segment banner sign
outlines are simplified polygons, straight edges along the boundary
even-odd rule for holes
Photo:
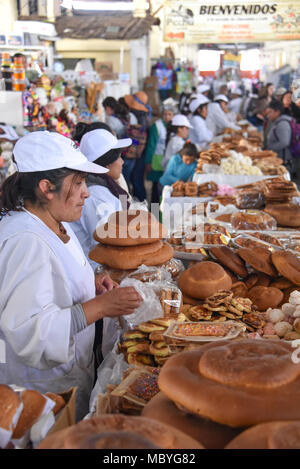
[[[164,7],[164,41],[169,42],[202,43],[212,43],[257,42],[291,40],[300,40],[300,0],[281,0],[277,2],[262,0],[246,0],[242,1],[234,0],[227,3],[213,0],[202,0],[198,2],[190,0],[167,0]]]
[[[222,68],[223,70],[232,68],[236,69],[239,69],[241,59],[241,55],[236,55],[229,53],[227,53],[223,55]]]
[[[158,89],[161,90],[171,90],[172,88],[172,84],[173,70],[163,69],[156,69],[155,72],[155,74],[158,78]]]

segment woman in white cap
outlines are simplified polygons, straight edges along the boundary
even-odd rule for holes
[[[199,84],[197,88],[197,93],[198,95],[202,95],[208,98],[209,98],[210,90],[211,92],[211,87],[209,85],[205,84]]]
[[[131,139],[122,139],[118,140],[111,132],[103,128],[103,123],[86,124],[82,123],[77,128],[74,138],[80,145],[80,150],[88,160],[107,169],[106,174],[96,175],[90,173],[87,177],[87,184],[90,194],[89,198],[84,205],[81,218],[73,223],[72,227],[81,245],[84,252],[87,257],[92,248],[98,243],[92,238],[97,224],[104,224],[107,220],[110,214],[122,210],[127,210],[130,204],[128,193],[118,183],[120,176],[122,172],[123,160],[121,156],[121,151],[132,143]],[[96,265],[93,261],[89,261],[94,268]]]
[[[208,104],[207,127],[213,132],[214,136],[216,136],[221,133],[222,133],[224,129],[229,128],[236,130],[242,130],[239,126],[230,121],[227,115],[228,110],[227,109],[228,98],[225,95],[222,94],[215,96],[214,101]]]
[[[179,152],[188,138],[190,130],[192,126],[186,116],[181,114],[176,114],[173,118],[167,132],[166,144],[166,148],[164,156],[162,160],[162,165],[163,169],[165,169],[171,157]]]
[[[192,127],[190,134],[190,141],[197,146],[198,152],[206,148],[208,144],[212,141],[213,137],[212,131],[208,129],[206,122],[206,118],[207,116],[209,99],[203,95],[198,95],[198,97],[190,103],[190,110],[192,114],[190,120]]]
[[[4,384],[14,384],[43,392],[61,392],[77,385],[76,420],[82,419],[89,409],[89,399],[94,380],[93,345],[95,331],[94,322],[105,316],[112,317],[130,313],[141,304],[141,299],[134,288],[113,288],[112,284],[107,284],[107,292],[96,297],[95,277],[77,239],[68,223],[80,218],[83,206],[89,195],[85,182],[86,173],[101,174],[107,170],[88,161],[71,140],[59,134],[47,132],[32,132],[18,140],[14,148],[14,159],[18,170],[5,181],[1,189],[1,211],[4,215],[0,223],[0,290],[0,340],[5,346],[5,360],[0,359],[0,382]]]

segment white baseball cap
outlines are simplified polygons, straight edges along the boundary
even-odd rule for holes
[[[199,106],[206,104],[207,104],[211,101],[208,98],[203,95],[197,95],[197,98],[191,101],[189,105],[189,108],[192,113],[194,113]]]
[[[184,126],[189,128],[193,128],[190,123],[186,116],[181,114],[178,114],[174,116],[171,123],[173,127],[174,126]]]
[[[210,86],[205,84],[200,84],[197,88],[197,93],[200,94],[201,94],[210,90]]]
[[[229,102],[228,98],[223,94],[219,94],[214,97],[214,101],[223,101],[227,103]]]
[[[112,133],[104,129],[96,129],[91,131],[84,134],[81,140],[80,145],[80,149],[87,159],[92,162],[96,160],[100,157],[105,154],[110,150],[115,149],[126,148],[132,144],[132,140],[130,138],[122,139],[118,140]]]
[[[89,173],[107,173],[107,169],[96,164],[89,162],[72,140],[56,132],[42,131],[37,131],[28,134],[17,141],[14,148],[13,153],[17,171],[22,173],[44,171],[62,168],[66,168]]]
[[[236,88],[236,89],[232,91],[232,94],[235,94],[241,96],[243,95],[242,90],[240,88]]]

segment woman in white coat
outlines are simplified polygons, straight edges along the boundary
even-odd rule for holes
[[[95,277],[77,239],[68,223],[80,218],[83,205],[89,195],[85,182],[86,173],[104,173],[105,169],[88,161],[71,140],[57,133],[35,132],[19,139],[14,148],[14,158],[18,171],[5,181],[1,189],[1,212],[3,216],[0,222],[0,340],[5,346],[6,363],[0,362],[0,383],[14,384],[44,392],[60,392],[77,385],[77,420],[82,419],[88,411],[89,399],[94,380],[93,347],[95,330],[94,322],[105,316],[118,316],[132,313],[142,300],[134,288],[116,288],[106,279],[107,292],[96,297]]]
[[[229,128],[236,130],[242,130],[239,126],[230,121],[227,115],[228,111],[227,107],[228,99],[225,95],[222,94],[215,96],[214,101],[208,104],[207,127],[213,132],[214,136],[216,136],[222,133],[224,129]]]
[[[196,99],[192,100],[189,106],[192,114],[190,120],[192,127],[189,138],[190,138],[191,143],[195,144],[198,150],[201,151],[207,148],[208,144],[212,141],[213,137],[213,132],[208,129],[206,121],[207,116],[209,99],[203,95],[199,95]]]
[[[104,224],[112,213],[123,210],[127,210],[130,204],[129,199],[129,195],[118,183],[120,176],[122,172],[123,160],[121,156],[121,150],[131,145],[132,140],[128,138],[119,140],[110,132],[103,127],[103,123],[86,124],[82,123],[77,128],[77,132],[74,138],[80,145],[80,150],[88,160],[107,169],[106,174],[88,175],[87,180],[90,196],[84,205],[80,219],[71,225],[81,245],[84,252],[87,257],[92,248],[98,243],[92,238],[97,224]],[[96,267],[95,263],[90,261],[91,266]]]

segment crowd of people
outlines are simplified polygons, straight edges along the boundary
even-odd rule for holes
[[[101,335],[102,319],[132,313],[143,300],[133,287],[121,288],[105,273],[95,274],[93,262],[88,261],[88,254],[96,243],[93,236],[97,223],[104,224],[111,213],[131,208],[133,197],[143,202],[146,197],[145,177],[152,182],[151,202],[159,201],[163,185],[171,185],[178,180],[187,181],[193,177],[199,152],[207,147],[212,140],[226,128],[239,129],[238,120],[246,118],[265,131],[265,147],[277,152],[287,166],[293,159],[289,148],[291,136],[291,120],[295,119],[299,124],[300,106],[300,82],[290,91],[276,92],[269,83],[255,102],[238,88],[232,93],[224,86],[214,97],[210,87],[202,83],[195,92],[181,101],[183,105],[176,108],[174,102],[163,105],[161,117],[153,121],[145,92],[125,96],[118,101],[110,97],[103,101],[107,122],[97,122],[92,124],[78,123],[72,140],[55,132],[33,132],[19,139],[14,148],[15,172],[7,178],[1,188],[0,209],[0,262],[3,267],[0,272],[0,340],[5,344],[6,362],[0,364],[0,382],[25,386],[42,391],[58,392],[77,385],[77,420],[88,412],[88,400],[94,381],[94,369],[93,349],[101,348]]]
[[[214,95],[213,91],[214,87],[210,84],[201,82],[191,94],[182,94],[178,102],[163,103],[161,116],[153,122],[150,108],[147,104],[147,95],[143,91],[116,100],[110,96],[103,101],[106,117],[105,121],[118,138],[129,137],[133,138],[133,145],[139,150],[132,152],[132,147],[121,154],[124,162],[122,171],[129,190],[136,199],[143,201],[146,197],[145,180],[151,181],[152,185],[150,200],[153,204],[160,201],[163,186],[171,184],[177,180],[185,181],[192,179],[197,157],[200,151],[207,149],[210,143],[226,129],[240,130],[239,121],[246,119],[264,135],[264,149],[273,150],[278,154],[293,177],[296,177],[296,161],[290,150],[292,135],[292,123],[300,123],[300,79],[296,79],[288,90],[281,86],[276,90],[272,83],[263,84],[259,87],[253,86],[253,93],[245,92],[242,86],[231,89],[224,83]]]

